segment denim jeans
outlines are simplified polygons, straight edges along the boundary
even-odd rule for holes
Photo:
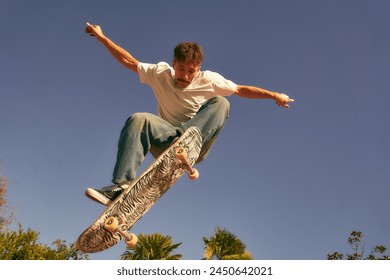
[[[136,113],[128,118],[121,132],[118,144],[118,148],[117,159],[113,174],[113,182],[118,183],[135,179],[136,173],[148,151],[150,151],[154,157],[158,157],[163,151],[169,147],[174,139],[184,133],[185,130],[192,126],[198,127],[202,133],[203,143],[200,155],[197,162],[204,160],[207,156],[220,131],[223,127],[229,115],[230,104],[225,97],[217,96],[210,99],[202,106],[194,117],[179,127],[174,126],[159,117],[149,113]]]

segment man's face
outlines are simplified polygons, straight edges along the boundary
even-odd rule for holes
[[[193,63],[189,62],[177,61],[174,60],[172,64],[173,64],[173,68],[175,71],[175,81],[177,86],[184,89],[185,88],[191,83],[198,73],[200,69],[200,65],[198,64]]]

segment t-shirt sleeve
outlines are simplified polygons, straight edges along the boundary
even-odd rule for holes
[[[161,62],[157,64],[141,63],[139,63],[137,67],[138,72],[140,81],[141,83],[150,84],[152,83],[155,78],[169,68],[168,64],[164,62]]]
[[[236,84],[230,80],[226,79],[221,75],[218,73],[210,71],[205,71],[206,73],[205,74],[207,78],[211,81],[214,91],[217,95],[225,96],[229,96],[233,94],[236,90],[237,88],[237,84]]]

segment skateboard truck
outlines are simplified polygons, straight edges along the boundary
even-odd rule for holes
[[[182,147],[181,146],[177,148],[176,148],[175,152],[176,158],[180,160],[180,161],[183,165],[184,168],[187,172],[190,179],[194,180],[198,179],[199,175],[199,173],[197,169],[193,168],[192,167],[188,159],[186,150]]]
[[[111,216],[105,221],[104,226],[104,228],[112,233],[117,232],[122,235],[125,239],[125,242],[128,247],[133,248],[134,248],[138,240],[137,236],[136,235],[132,233],[128,233],[127,231],[123,231],[119,222],[117,218],[113,216]]]

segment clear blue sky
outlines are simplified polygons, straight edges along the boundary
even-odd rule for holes
[[[135,112],[144,111],[156,113],[156,104],[151,88],[139,83],[138,77],[118,64],[98,42],[84,33],[85,22],[99,24],[107,36],[130,52],[142,62],[172,61],[173,46],[182,41],[196,41],[204,47],[205,59],[202,68],[218,72],[237,83],[252,85],[286,93],[297,101],[287,110],[279,107],[269,100],[250,100],[232,96],[230,118],[207,160],[198,166],[201,176],[195,183],[183,177],[132,229],[136,234],[158,232],[173,236],[175,242],[184,242],[178,250],[187,259],[200,259],[203,255],[203,236],[211,236],[217,226],[224,227],[241,238],[256,259],[325,259],[327,254],[337,250],[345,252],[349,249],[346,240],[350,230],[361,230],[365,235],[366,251],[378,244],[390,245],[390,221],[388,214],[390,191],[389,75],[390,55],[390,2],[385,0],[323,1],[318,0],[278,1],[253,0],[227,1],[75,1],[38,1],[2,0],[0,4],[0,158],[3,173],[10,182],[8,200],[16,211],[17,219],[25,229],[30,228],[40,232],[40,241],[49,244],[59,238],[71,242],[103,211],[103,207],[88,200],[83,194],[87,186],[100,187],[109,184],[114,164],[119,133],[128,116]],[[109,250],[89,256],[93,259],[118,259],[126,246],[122,243]]]

